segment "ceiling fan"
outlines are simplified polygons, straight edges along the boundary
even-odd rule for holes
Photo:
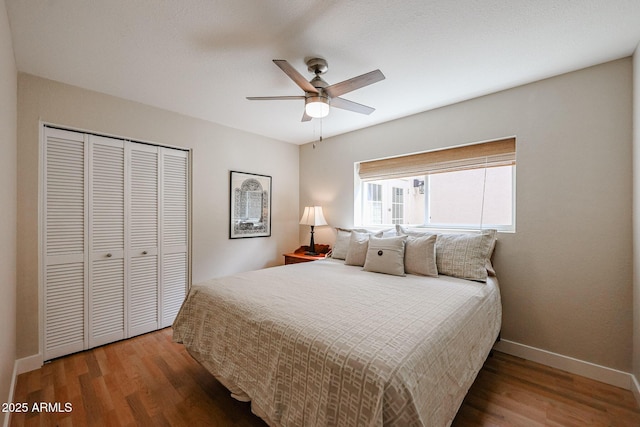
[[[327,61],[321,58],[310,58],[306,63],[309,71],[315,74],[314,78],[308,81],[294,68],[285,60],[272,60],[276,65],[304,91],[304,95],[292,96],[247,97],[248,100],[305,100],[305,110],[302,118],[303,122],[316,118],[322,118],[329,114],[330,106],[363,114],[370,114],[376,109],[339,97],[342,95],[385,79],[384,75],[379,69],[332,85],[330,85],[319,76],[328,70]]]

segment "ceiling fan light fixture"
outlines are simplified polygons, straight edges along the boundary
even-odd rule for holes
[[[321,118],[326,117],[329,113],[329,105],[328,98],[324,96],[310,96],[305,99],[305,111],[307,115],[313,118]]]

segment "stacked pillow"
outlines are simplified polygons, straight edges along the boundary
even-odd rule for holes
[[[349,248],[350,244],[350,240],[352,232],[363,233],[370,233],[364,229],[355,229],[351,230],[349,229],[337,228],[337,234],[336,239],[332,253],[332,258],[337,259],[345,260],[348,253]]]
[[[338,228],[336,241],[332,253],[332,258],[345,260],[345,264],[364,267],[363,270],[405,276],[404,266],[405,236],[398,237],[395,229],[379,231],[371,231],[363,229],[346,229]]]
[[[337,228],[337,234],[332,253],[332,258],[345,260],[345,264],[352,265],[363,266],[368,244],[369,236],[382,237],[391,237],[397,235],[395,229],[374,231],[363,229],[351,229]],[[347,258],[350,252],[354,252],[351,257]]]
[[[452,234],[438,234],[418,229],[410,229],[396,225],[396,230],[372,231],[361,229],[339,229],[332,255],[336,259],[344,259],[347,265],[363,266],[365,271],[370,271],[403,276],[407,273],[411,274],[436,277],[440,274],[476,281],[486,282],[489,273],[494,274],[490,261],[496,242],[496,230],[483,230],[478,233]]]

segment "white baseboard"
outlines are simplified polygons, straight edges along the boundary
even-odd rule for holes
[[[14,392],[17,380],[18,372],[17,374],[18,364],[15,360],[14,364],[11,381],[10,385],[8,399],[5,401],[8,403],[13,403]],[[8,427],[10,419],[10,412],[6,412],[4,415],[3,427]]]
[[[631,385],[631,390],[633,393],[636,401],[640,406],[640,383],[639,383],[637,378],[635,375],[631,375],[631,380],[632,378]]]
[[[493,346],[495,350],[542,364],[574,374],[582,376],[622,388],[633,391],[637,400],[640,395],[640,390],[637,382],[632,374],[559,354],[515,342],[502,339]],[[635,385],[631,384],[635,381]]]
[[[17,378],[20,374],[32,371],[40,368],[43,364],[43,358],[42,353],[27,357],[15,360],[12,375],[7,403],[13,403],[15,388],[17,382]],[[9,425],[10,413],[5,413],[3,427],[8,427]]]
[[[35,370],[40,368],[43,364],[43,357],[41,353],[34,355],[19,359],[15,362],[17,370],[17,375]]]

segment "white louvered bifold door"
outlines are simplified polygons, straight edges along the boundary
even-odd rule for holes
[[[86,341],[85,318],[86,302],[85,285],[87,272],[85,267],[87,250],[86,243],[86,183],[85,178],[86,160],[84,134],[49,128],[45,128],[43,149],[44,159],[43,178],[43,242],[44,253],[43,260],[44,340],[43,357],[47,360],[84,349]]]
[[[93,347],[125,338],[125,273],[126,269],[124,252],[125,248],[125,166],[124,141],[91,135],[90,140],[90,147],[89,220],[89,232],[90,260],[88,289],[89,295],[89,347]]]
[[[42,248],[43,356],[47,360],[137,335],[171,325],[185,297],[189,281],[189,153],[185,151],[43,126],[42,156],[43,164],[41,235]]]
[[[185,297],[188,283],[188,213],[189,209],[188,188],[188,159],[187,152],[176,150],[160,148],[161,163],[161,223],[161,281],[160,285],[161,291],[161,327],[171,326]]]
[[[159,289],[159,261],[158,252],[159,232],[158,147],[130,142],[127,147],[130,154],[130,164],[129,195],[130,199],[129,232],[129,245],[130,269],[128,294],[129,328],[128,335],[130,337],[158,329],[159,321],[158,299]]]

